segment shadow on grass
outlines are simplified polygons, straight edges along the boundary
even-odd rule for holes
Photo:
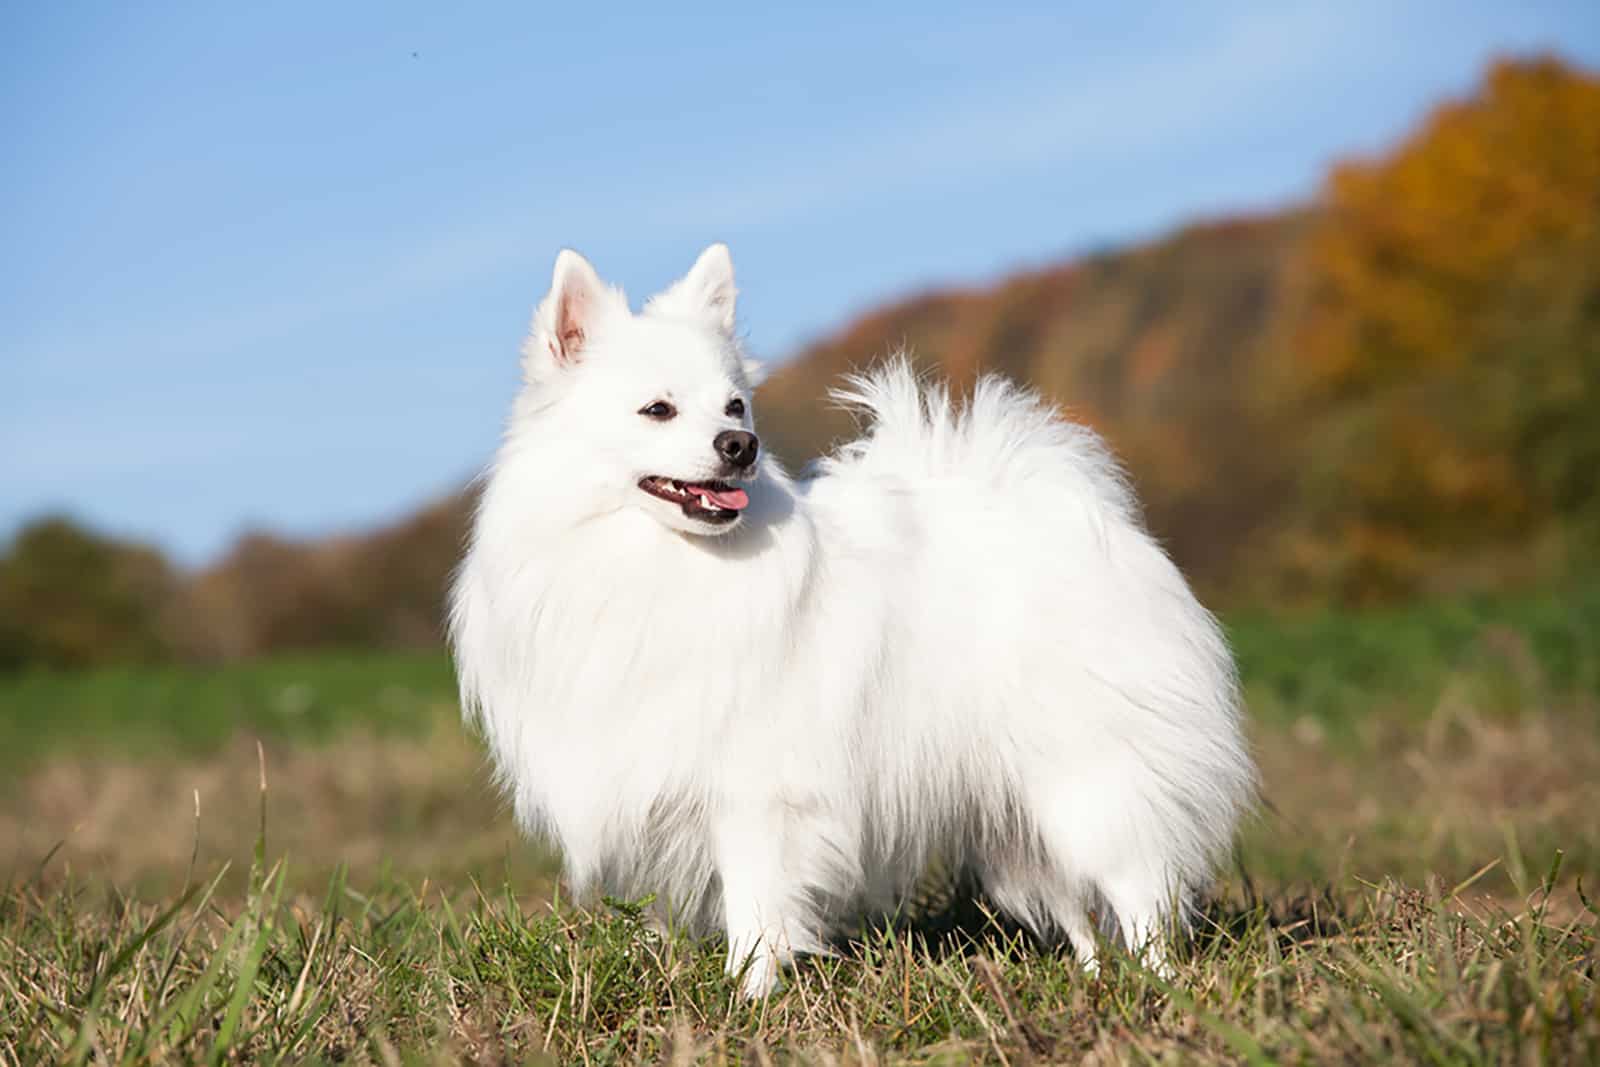
[[[1041,938],[1003,911],[986,895],[976,875],[965,873],[928,884],[899,914],[861,919],[856,932],[837,938],[831,947],[846,958],[861,959],[872,942],[886,934],[910,941],[915,950],[936,959],[997,955],[1008,957],[1020,951],[1071,957],[1072,949],[1062,940]],[[1263,930],[1270,933],[1281,949],[1339,936],[1359,923],[1360,916],[1349,914],[1350,901],[1340,901],[1330,886],[1302,889],[1269,898],[1260,896],[1250,875],[1240,870],[1236,888],[1203,896],[1189,912],[1190,925],[1179,952],[1200,957],[1257,939]],[[1106,926],[1101,915],[1095,916],[1104,935]]]

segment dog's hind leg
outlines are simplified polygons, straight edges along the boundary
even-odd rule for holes
[[[1096,932],[1088,910],[1094,896],[1093,889],[1071,877],[1053,857],[1040,855],[1025,863],[987,869],[982,875],[984,889],[1001,911],[1026,926],[1041,939],[1050,940],[1053,935],[1065,937],[1082,968],[1091,975],[1098,970]]]
[[[1090,917],[1090,904],[1094,896],[1093,889],[1080,885],[1047,860],[1023,880],[1001,880],[987,886],[990,895],[1005,913],[1026,925],[1041,937],[1063,936],[1072,947],[1072,953],[1087,975],[1099,971],[1098,942],[1094,936],[1094,922]]]
[[[1119,811],[1106,812],[1104,799],[1083,789],[1054,784],[1030,810],[1043,854],[1037,876],[1038,894],[1047,918],[1069,940],[1077,957],[1091,970],[1096,966],[1097,931],[1156,969],[1165,970],[1168,924],[1178,897],[1160,854],[1153,855],[1149,842],[1161,840]]]

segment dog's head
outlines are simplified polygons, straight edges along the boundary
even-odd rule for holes
[[[557,257],[550,291],[538,308],[523,352],[528,394],[536,416],[555,415],[566,446],[577,446],[581,470],[572,470],[575,492],[597,493],[613,505],[637,507],[675,529],[698,535],[720,535],[738,526],[750,501],[746,487],[755,481],[762,462],[760,443],[754,431],[752,401],[759,366],[745,357],[735,331],[736,289],[729,250],[719,242],[706,249],[686,275],[633,314],[622,292],[603,283],[587,260],[569,249]]]

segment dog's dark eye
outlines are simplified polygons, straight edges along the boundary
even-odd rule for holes
[[[658,400],[642,408],[638,413],[647,417],[661,421],[671,420],[677,413],[676,407],[665,401]]]
[[[737,397],[729,401],[724,412],[730,417],[737,418],[743,418],[745,411],[745,404],[743,400]]]

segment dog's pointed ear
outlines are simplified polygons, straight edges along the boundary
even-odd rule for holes
[[[602,281],[590,263],[576,251],[565,249],[559,253],[555,263],[550,290],[535,312],[531,333],[523,348],[526,364],[531,374],[546,368],[558,369],[570,366],[581,358],[603,316],[612,312],[621,302],[621,295]]]
[[[731,255],[727,246],[718,241],[705,249],[685,276],[650,301],[650,306],[659,311],[705,319],[730,336],[735,330],[737,292]]]

